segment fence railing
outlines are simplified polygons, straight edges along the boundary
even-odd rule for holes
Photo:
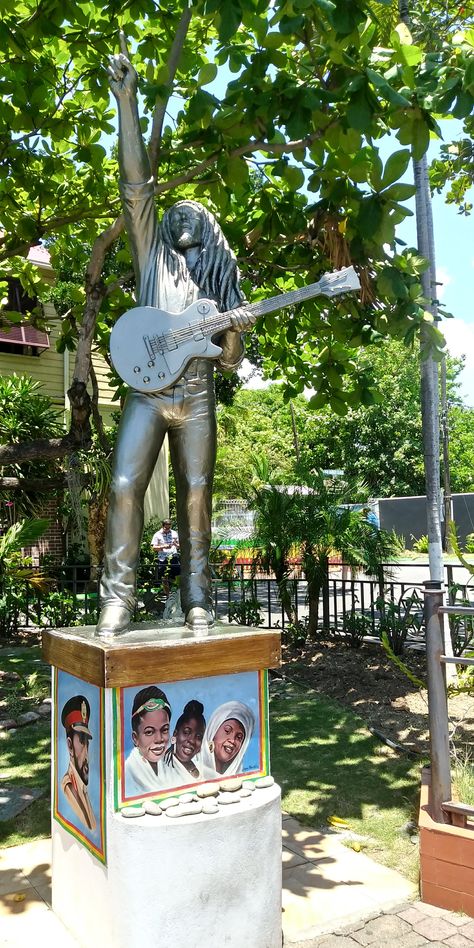
[[[428,576],[428,565],[409,563],[384,563],[378,579],[361,574],[352,574],[350,568],[338,563],[331,563],[327,585],[323,592],[329,605],[329,621],[331,629],[337,632],[343,631],[347,616],[356,613],[365,617],[369,634],[378,635],[379,613],[376,600],[382,592],[386,602],[396,602],[416,590],[422,596],[424,583]],[[99,575],[91,580],[91,571],[80,564],[47,569],[48,577],[54,581],[46,593],[38,593],[26,582],[17,592],[9,607],[9,623],[21,628],[94,624],[98,616],[99,602]],[[252,602],[258,610],[262,627],[285,629],[288,623],[279,595],[277,585],[273,577],[260,573],[252,577],[247,564],[239,564],[231,578],[214,578],[213,583],[214,608],[217,618],[226,620],[230,615],[245,620],[246,613],[250,615]],[[138,589],[139,604],[136,619],[143,615],[158,615],[165,598],[150,580],[145,586]],[[295,614],[302,621],[308,613],[306,582],[296,562],[294,578],[288,581],[288,589],[291,595]],[[457,589],[457,598],[469,599],[469,590],[465,569],[456,563],[445,566],[445,580],[448,591]]]

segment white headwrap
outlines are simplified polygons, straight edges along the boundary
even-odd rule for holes
[[[238,701],[230,701],[219,706],[212,714],[207,724],[201,750],[201,765],[200,769],[204,778],[208,779],[240,773],[243,759],[255,727],[255,716],[248,706]],[[235,758],[230,763],[223,774],[218,773],[215,766],[214,747],[210,751],[209,744],[213,741],[220,726],[229,719],[235,719],[244,727],[245,735],[241,747]]]

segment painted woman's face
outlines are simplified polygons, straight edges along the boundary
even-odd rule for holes
[[[245,736],[245,730],[241,723],[235,719],[228,719],[219,727],[214,737],[214,752],[216,764],[226,766],[237,756],[242,746]]]
[[[168,744],[169,738],[169,720],[167,712],[162,709],[158,709],[150,712],[145,712],[141,718],[136,730],[132,732],[133,743],[139,748],[140,753],[143,758],[152,764],[156,763],[163,755]]]
[[[174,245],[177,249],[184,250],[194,246],[200,245],[202,238],[202,218],[198,209],[186,204],[182,204],[173,207],[170,212],[169,225]]]
[[[204,730],[203,722],[195,719],[191,719],[184,723],[175,731],[174,735],[176,739],[175,754],[179,761],[186,765],[200,750],[203,738]]]

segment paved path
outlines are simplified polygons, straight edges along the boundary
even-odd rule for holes
[[[465,916],[443,911],[417,901],[417,890],[398,873],[345,846],[337,833],[304,829],[296,820],[283,815],[283,927],[285,948],[299,945],[303,948],[353,948],[369,946],[389,948],[414,948],[419,945],[446,946],[453,948],[474,948],[474,920]],[[50,908],[51,860],[51,841],[46,839],[0,851],[0,947],[5,948],[25,948],[30,944],[37,948],[79,948],[78,943],[67,933]],[[222,948],[209,945],[204,948]],[[156,948],[173,948],[160,945]]]

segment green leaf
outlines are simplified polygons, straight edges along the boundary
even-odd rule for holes
[[[383,190],[382,194],[386,198],[396,201],[403,201],[409,199],[416,193],[416,189],[415,185],[403,183],[397,183]]]
[[[226,43],[237,31],[240,25],[242,18],[242,10],[238,0],[224,0],[219,4],[218,27],[219,39],[221,43]]]
[[[197,82],[199,86],[203,86],[213,82],[217,75],[218,70],[216,63],[207,63],[203,65],[199,72]]]
[[[372,238],[380,227],[383,216],[383,210],[379,202],[376,198],[365,198],[360,202],[358,215],[357,219],[358,225],[362,235],[367,238]]]
[[[407,288],[398,270],[393,267],[386,267],[377,278],[377,286],[380,293],[384,296],[394,301],[400,298],[406,298],[407,294]]]
[[[421,62],[423,58],[423,51],[419,47],[415,46],[402,45],[400,48],[400,56],[403,62],[409,67],[414,66]]]
[[[385,188],[401,178],[407,170],[411,157],[409,149],[404,149],[395,152],[389,157],[385,165],[382,180],[382,187]]]
[[[354,95],[351,99],[347,109],[347,118],[350,125],[357,130],[368,132],[371,126],[373,113],[363,90]]]
[[[297,191],[304,185],[305,177],[302,169],[287,164],[284,169],[283,176],[293,190]]]
[[[420,160],[428,149],[430,138],[429,127],[423,118],[414,120],[412,128],[412,143],[413,155],[416,160]]]

